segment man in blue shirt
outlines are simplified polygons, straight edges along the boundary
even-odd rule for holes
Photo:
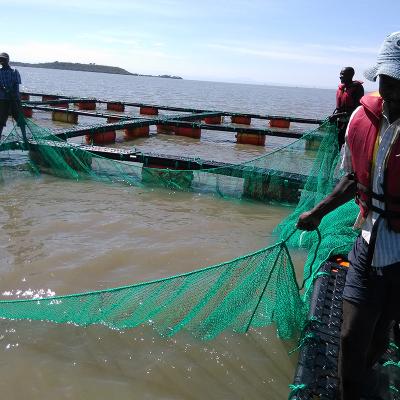
[[[21,130],[24,140],[26,140],[25,123],[21,107],[19,89],[19,85],[21,82],[20,74],[17,70],[13,69],[9,66],[9,55],[6,53],[0,53],[0,63],[1,67],[0,72],[0,140],[1,138],[2,131],[5,126],[9,115],[11,115],[17,123]]]

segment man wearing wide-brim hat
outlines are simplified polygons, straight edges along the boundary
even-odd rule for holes
[[[305,230],[315,230],[324,216],[346,202],[354,198],[360,208],[360,213],[355,224],[361,231],[349,255],[350,265],[343,294],[343,318],[339,364],[339,372],[341,395],[342,400],[360,400],[366,376],[387,348],[389,332],[395,321],[400,319],[400,137],[400,32],[395,32],[386,37],[379,52],[376,65],[365,71],[365,78],[374,81],[379,78],[379,95],[366,95],[361,100],[361,106],[356,109],[352,115],[347,130],[342,165],[345,174],[332,193],[311,210],[302,214],[298,221],[298,228]]]
[[[19,86],[21,83],[21,78],[19,73],[16,69],[12,69],[9,65],[9,55],[6,53],[0,53],[0,63],[1,67],[0,72],[0,140],[1,138],[2,130],[6,125],[8,116],[11,115],[21,129],[24,138],[26,141],[25,128],[25,123],[22,112],[20,101]]]

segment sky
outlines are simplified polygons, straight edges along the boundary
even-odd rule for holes
[[[142,74],[163,74],[178,75],[186,79],[230,82],[330,88],[335,88],[339,82],[340,68],[352,65],[356,71],[355,79],[363,80],[362,71],[375,63],[377,53],[386,34],[400,30],[400,0],[363,1],[299,0],[185,0],[94,0],[1,0],[1,51],[9,52],[11,60],[31,63],[59,61],[102,64],[121,67],[131,72]],[[366,89],[375,89],[377,84],[365,82]]]

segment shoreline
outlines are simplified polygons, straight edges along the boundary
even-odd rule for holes
[[[144,74],[132,73],[122,68],[118,67],[102,65],[98,65],[93,63],[87,64],[77,63],[63,62],[57,62],[39,63],[9,62],[12,67],[28,67],[33,68],[52,69],[87,72],[103,73],[123,75],[127,75],[145,77],[167,78],[172,79],[184,79],[179,76],[170,75],[166,74],[158,75]]]

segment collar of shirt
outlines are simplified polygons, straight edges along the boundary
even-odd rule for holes
[[[390,125],[391,125],[389,119],[389,111],[387,103],[386,104],[384,100],[383,103],[382,114],[383,118],[382,122],[383,122],[387,125],[386,128]],[[396,120],[391,124],[395,124],[395,126],[399,126],[400,124],[400,118],[399,118]],[[383,130],[380,131],[384,132]]]

